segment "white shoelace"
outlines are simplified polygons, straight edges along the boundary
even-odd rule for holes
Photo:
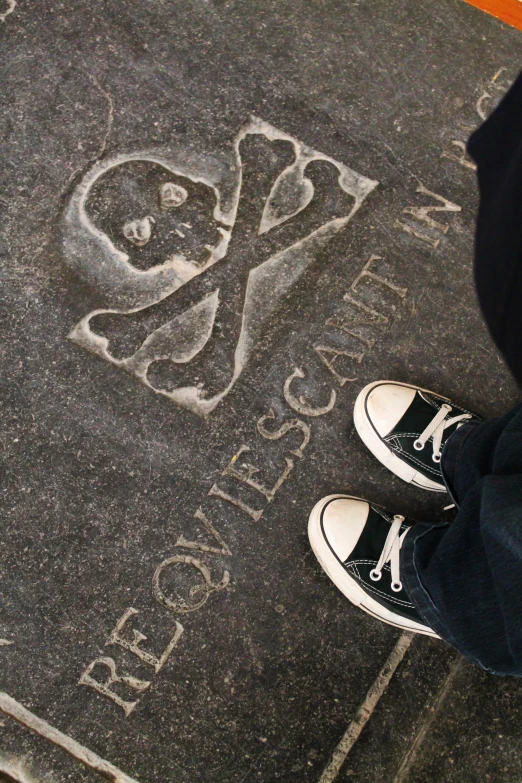
[[[405,520],[404,516],[395,515],[385,542],[380,558],[375,568],[370,571],[370,578],[374,581],[379,581],[382,576],[382,571],[386,563],[390,561],[391,578],[392,582],[391,587],[394,592],[400,592],[402,589],[402,583],[400,577],[400,550],[406,534],[410,528],[409,527],[400,535],[400,529]]]
[[[433,454],[432,458],[434,462],[439,463],[441,459],[442,450],[441,449],[444,432],[447,428],[456,423],[472,418],[471,414],[462,414],[448,419],[447,416],[452,412],[452,407],[447,404],[443,404],[440,409],[413,445],[416,450],[421,451],[424,447],[428,439],[433,435]]]

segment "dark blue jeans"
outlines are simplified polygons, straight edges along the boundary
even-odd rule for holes
[[[402,551],[402,579],[410,596],[428,625],[465,656],[495,674],[522,676],[522,403],[503,417],[483,422],[473,422],[460,427],[446,443],[442,458],[442,467],[448,490],[457,507],[457,515],[450,524],[415,524],[405,538]]]

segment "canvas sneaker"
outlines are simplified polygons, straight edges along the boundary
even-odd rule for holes
[[[472,419],[481,420],[478,416],[440,395],[413,385],[389,381],[377,381],[365,387],[358,396],[354,408],[354,421],[357,432],[365,444],[378,460],[403,480],[429,491],[446,492],[440,463],[443,448],[449,437],[465,422]]]
[[[400,570],[401,547],[410,526],[403,516],[390,514],[380,507],[358,498],[339,494],[326,497],[316,504],[309,517],[308,533],[312,548],[321,566],[333,582],[350,601],[369,614],[387,623],[402,629],[439,638],[437,634],[426,624],[411,601],[401,581]]]

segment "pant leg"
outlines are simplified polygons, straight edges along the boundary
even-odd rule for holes
[[[503,417],[486,422],[463,425],[448,441],[443,451],[442,466],[450,491],[458,505],[457,516],[451,524],[431,525],[422,523],[414,526],[403,542],[402,578],[409,595],[430,627],[467,657],[494,673],[522,676],[522,404]]]
[[[493,113],[471,137],[468,143],[468,151],[476,163],[480,198],[476,232],[474,270],[476,290],[482,311],[491,333],[516,379],[522,387],[522,73]]]
[[[406,537],[403,545],[402,578],[410,596],[429,625],[466,656],[495,673],[522,676],[522,405],[502,418],[463,426],[448,441],[443,451],[442,465],[448,488],[459,509],[452,525],[416,525]],[[477,164],[480,199],[475,248],[475,282],[481,308],[492,335],[518,382],[522,386],[522,73],[495,111],[470,139],[467,149]]]

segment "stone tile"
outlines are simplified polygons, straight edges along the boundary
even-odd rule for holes
[[[462,661],[440,706],[425,738],[419,744],[397,782],[410,783],[463,781],[470,783],[481,781],[502,781],[508,783],[519,780],[522,772],[520,727],[521,713],[521,688],[518,680],[511,678],[497,678],[481,670],[468,662]]]
[[[419,380],[491,415],[504,411],[518,396],[477,312],[470,276],[476,194],[473,170],[458,162],[459,144],[488,108],[520,66],[521,36],[456,0],[421,5],[413,0],[250,3],[228,1],[136,4],[73,1],[18,5],[0,24],[2,84],[1,296],[2,512],[0,639],[0,687],[29,710],[141,783],[315,781],[398,636],[346,603],[314,561],[305,536],[308,511],[321,495],[342,488],[419,517],[440,517],[440,498],[423,497],[386,474],[354,437],[350,412],[359,387],[379,376]],[[47,743],[5,718],[5,752],[23,758]],[[51,748],[34,752],[37,778],[67,781],[70,764]],[[449,211],[437,214],[445,232],[427,227],[404,209],[444,203]],[[111,665],[125,680],[107,685]],[[431,690],[417,673],[421,694]],[[238,198],[240,162],[245,174]]]
[[[413,744],[432,714],[432,710],[440,689],[451,674],[454,666],[461,658],[453,649],[438,640],[416,637],[357,742],[348,756],[339,777],[360,783],[370,783],[375,780],[394,781],[404,759],[411,750]]]

